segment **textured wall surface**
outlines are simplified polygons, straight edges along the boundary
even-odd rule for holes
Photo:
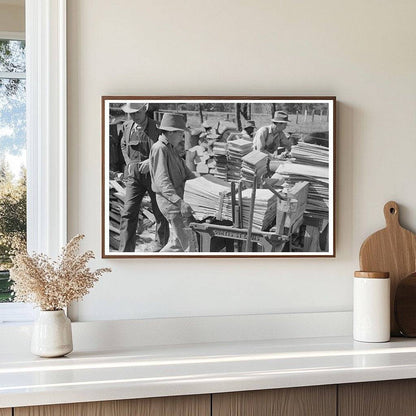
[[[83,320],[321,311],[342,311],[352,309],[352,275],[358,264],[358,253],[361,242],[367,235],[384,226],[382,209],[385,202],[392,199],[401,204],[403,224],[416,231],[416,194],[414,190],[414,157],[416,150],[416,77],[415,24],[416,2],[412,1],[354,0],[343,2],[328,0],[307,1],[269,0],[192,1],[68,0],[68,43],[69,237],[81,231],[86,237],[84,247],[93,249],[97,255],[96,266],[112,266],[113,273],[102,278],[90,295],[73,310],[74,317]],[[338,100],[337,135],[337,257],[333,259],[157,259],[100,260],[100,187],[101,161],[100,96],[105,95],[159,95],[336,95]]]

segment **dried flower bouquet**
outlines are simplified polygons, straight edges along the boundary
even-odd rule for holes
[[[44,254],[35,254],[29,255],[26,251],[17,253],[13,259],[13,266],[10,272],[10,278],[14,282],[12,287],[15,293],[15,302],[35,303],[41,310],[56,311],[68,306],[73,301],[78,300],[85,296],[103,273],[112,271],[108,268],[103,268],[92,271],[87,267],[87,263],[94,258],[93,251],[88,251],[82,254],[78,254],[80,242],[85,235],[76,235],[62,250],[61,254],[55,262]]]

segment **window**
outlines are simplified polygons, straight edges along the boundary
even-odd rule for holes
[[[29,251],[41,252],[56,258],[60,248],[66,243],[66,81],[66,0],[50,0],[46,2],[34,0],[25,0],[25,36],[0,32],[0,39],[9,41],[26,40],[26,56],[27,76],[25,80],[25,69],[20,65],[7,71],[0,69],[0,73],[7,72],[4,83],[11,79],[19,79],[18,84],[26,90],[26,116],[27,215],[27,246]],[[31,305],[8,302],[0,303],[0,323],[29,321],[33,319],[34,311]],[[19,161],[13,165],[15,170],[19,170]],[[15,148],[15,157],[20,154]],[[19,118],[24,123],[25,117]]]
[[[5,39],[0,34],[0,299],[1,303],[12,301],[8,269],[11,265],[10,254],[15,246],[26,244],[26,65],[25,42],[20,34],[16,34],[13,39]]]
[[[26,105],[27,193],[27,246],[29,251],[41,252],[56,258],[60,248],[66,243],[66,83],[66,0],[50,0],[46,2],[34,0],[25,0],[26,57],[27,79],[24,78],[25,71],[2,71],[8,73],[5,80],[20,79],[19,85],[26,87]],[[0,304],[0,323],[29,321],[33,319],[34,311],[31,305],[6,302]],[[11,36],[0,32],[0,40],[24,40],[23,36]]]

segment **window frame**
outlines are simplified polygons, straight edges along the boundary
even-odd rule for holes
[[[14,36],[24,36],[26,43],[26,79],[27,91],[26,121],[27,153],[27,241],[28,251],[42,252],[52,257],[56,257],[60,249],[67,241],[67,95],[66,50],[66,0],[25,0],[25,33],[15,33]],[[11,318],[15,322],[25,322],[33,320],[35,314],[32,306],[26,304],[0,304],[0,322],[12,323]],[[3,35],[13,36],[12,32],[0,32]]]

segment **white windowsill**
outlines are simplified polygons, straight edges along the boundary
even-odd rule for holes
[[[9,325],[29,323],[33,321],[36,313],[31,304],[19,303],[0,303],[0,325]]]

